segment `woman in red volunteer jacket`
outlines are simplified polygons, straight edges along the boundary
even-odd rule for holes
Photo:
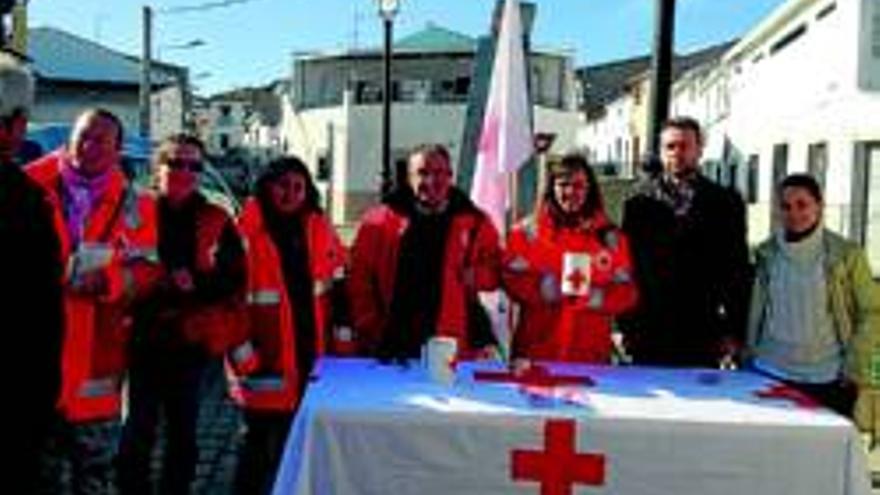
[[[255,197],[247,203],[240,219],[240,228],[247,242],[249,338],[231,353],[229,361],[233,370],[232,395],[244,410],[247,433],[239,458],[236,487],[239,494],[268,494],[281,455],[289,426],[317,357],[327,352],[339,350],[331,335],[330,296],[335,280],[342,276],[345,259],[345,251],[335,231],[320,209],[318,193],[307,167],[297,157],[285,157],[272,162],[258,180]]]
[[[40,493],[65,493],[64,480],[65,463],[72,466],[71,488],[74,493],[110,493],[112,489],[112,461],[118,439],[122,382],[127,368],[126,351],[131,335],[131,319],[128,314],[132,301],[155,281],[158,273],[156,254],[157,232],[152,198],[135,190],[127,181],[119,166],[123,130],[120,122],[112,113],[97,109],[84,112],[75,123],[68,146],[29,165],[25,172],[43,187],[52,206],[64,265],[68,266],[63,280],[65,326],[62,353],[62,385],[57,405],[58,415],[42,458]]]
[[[202,377],[212,364],[218,365],[226,348],[244,329],[235,324],[244,321],[245,260],[243,247],[232,216],[223,208],[208,201],[198,190],[199,173],[203,170],[204,151],[201,141],[188,134],[174,134],[164,139],[156,151],[153,164],[154,182],[159,195],[157,207],[159,236],[158,250],[162,268],[162,278],[155,288],[138,305],[135,320],[136,331],[129,382],[129,408],[119,452],[119,482],[122,494],[151,493],[151,454],[156,442],[159,419],[164,418],[166,437],[159,478],[159,493],[170,495],[190,493],[198,456],[196,437]]]
[[[612,349],[611,323],[614,316],[630,308],[636,302],[637,292],[634,282],[627,239],[606,217],[598,184],[592,171],[581,155],[568,155],[550,166],[542,200],[535,217],[519,225],[510,233],[503,268],[505,286],[511,297],[521,305],[521,317],[513,337],[513,356],[517,358],[602,363],[609,363]]]

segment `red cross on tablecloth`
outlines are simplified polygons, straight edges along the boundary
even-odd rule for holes
[[[540,483],[541,495],[570,495],[575,484],[594,486],[601,486],[605,485],[606,459],[604,455],[592,453],[584,454],[576,453],[576,424],[574,420],[566,419],[550,419],[545,424],[544,451],[514,450],[511,454],[511,475],[514,480],[523,481],[536,481]]]
[[[575,292],[580,292],[581,287],[587,280],[587,279],[583,272],[579,269],[575,268],[566,278],[568,282],[570,282],[572,287]]]
[[[788,401],[800,408],[813,409],[818,408],[820,405],[814,398],[799,390],[784,384],[779,383],[769,385],[763,389],[754,392],[755,396],[765,399],[775,399]]]
[[[474,371],[474,377],[475,381],[516,384],[525,386],[550,387],[569,385],[592,386],[596,383],[588,375],[563,374],[565,373],[554,374],[544,366],[534,364],[522,372],[478,370]]]

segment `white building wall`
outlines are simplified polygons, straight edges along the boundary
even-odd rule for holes
[[[244,102],[229,100],[211,100],[207,110],[207,119],[208,119],[206,144],[209,154],[223,154],[229,149],[242,146],[245,132],[245,121],[247,114],[247,106]],[[222,110],[223,106],[230,109],[228,116],[224,116]],[[223,136],[226,136],[226,147],[223,146]]]
[[[139,110],[138,99],[136,91],[85,91],[79,88],[74,89],[54,88],[50,91],[38,89],[37,97],[30,116],[30,121],[37,124],[60,123],[72,123],[81,112],[90,108],[97,106],[108,110],[120,118],[127,133],[137,133],[139,124]]]
[[[151,113],[150,118],[151,136],[153,140],[158,141],[170,135],[182,132],[183,128],[183,118],[184,96],[181,87],[176,85],[170,85],[155,91],[151,95]]]
[[[819,20],[816,15],[829,5],[829,1],[793,0],[786,5],[794,14],[778,24],[762,42],[729,57],[729,68],[732,72],[731,96],[732,106],[730,129],[733,141],[748,155],[757,153],[760,158],[759,203],[750,207],[750,239],[756,241],[769,235],[773,178],[773,147],[777,144],[788,144],[788,173],[806,171],[809,144],[827,142],[829,163],[826,178],[826,225],[846,235],[851,233],[851,187],[854,163],[854,146],[857,141],[880,140],[880,129],[877,118],[880,113],[880,94],[876,90],[866,91],[859,87],[880,79],[880,64],[866,71],[863,61],[864,25],[868,7],[876,7],[878,0],[837,0],[836,10]],[[806,34],[772,55],[771,46],[802,23],[807,26]]]
[[[587,151],[588,161],[593,165],[601,168],[608,167],[614,167],[622,177],[632,177],[634,173],[630,165],[635,157],[631,157],[632,151],[633,133],[631,127],[631,119],[634,106],[631,96],[625,95],[608,104],[606,108],[606,114],[601,118],[589,121],[584,124],[575,121],[577,128],[574,132],[576,147]]]
[[[749,204],[749,242],[755,244],[770,235],[772,216],[774,145],[787,144],[787,173],[808,171],[809,145],[823,143],[826,147],[828,160],[825,181],[825,225],[845,235],[851,235],[857,230],[866,231],[868,255],[880,260],[880,228],[876,225],[880,209],[880,60],[880,0],[788,0],[752,30],[724,56],[720,64],[710,70],[698,68],[675,83],[671,100],[670,115],[691,115],[700,121],[707,136],[703,161],[721,163],[727,167],[736,163],[739,189],[748,197],[748,165],[750,157],[758,158],[756,202]],[[578,144],[590,147],[592,162],[600,162],[613,157],[613,140],[627,135],[618,118],[631,96],[625,95],[607,106],[607,115],[602,119],[590,122],[578,130]],[[867,225],[853,225],[853,210],[864,205],[852,205],[854,176],[862,175],[864,163],[856,161],[856,146],[861,143],[872,143],[867,153],[874,159],[869,178]],[[784,46],[779,46],[781,41],[802,26],[807,27],[803,34]],[[880,263],[873,262],[874,274],[880,274]]]
[[[332,156],[332,179],[321,188],[331,194],[330,209],[334,223],[351,222],[367,204],[373,203],[378,199],[381,177],[381,146],[382,110],[380,105],[345,105],[338,107],[315,109],[297,113],[285,105],[281,140],[288,143],[287,153],[299,155],[315,171],[321,156]],[[466,105],[450,104],[411,103],[394,105],[392,113],[392,160],[404,160],[411,148],[424,143],[441,143],[449,149],[454,170],[458,169],[458,160],[466,111]],[[575,134],[579,118],[578,113],[535,107],[535,132],[551,132],[557,135],[553,152],[569,151],[576,146]]]

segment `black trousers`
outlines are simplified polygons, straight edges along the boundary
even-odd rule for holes
[[[118,479],[121,493],[125,495],[153,493],[150,483],[152,453],[157,441],[157,431],[160,419],[164,414],[166,441],[161,463],[161,473],[159,477],[159,493],[166,495],[180,495],[190,493],[190,486],[194,478],[198,459],[197,436],[197,424],[201,395],[202,377],[209,364],[209,359],[202,350],[194,347],[182,347],[170,349],[152,348],[138,350],[134,355],[129,381],[129,412],[123,428],[118,461]]]
[[[240,451],[235,483],[236,493],[240,495],[261,495],[270,493],[283,452],[293,415],[289,413],[265,413],[245,411],[244,417],[247,430],[244,442]]]

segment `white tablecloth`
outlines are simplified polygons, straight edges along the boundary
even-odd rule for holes
[[[449,387],[431,383],[419,367],[382,366],[370,360],[322,359],[291,430],[274,489],[276,495],[372,494],[393,495],[505,494],[738,495],[870,495],[866,457],[852,424],[828,411],[799,406],[789,401],[756,397],[755,392],[772,385],[772,381],[752,373],[627,367],[552,366],[553,371],[588,375],[595,384],[538,389],[505,383],[474,381],[473,368],[499,367],[488,363],[460,365],[456,383]],[[588,482],[569,482],[556,470],[557,485],[551,484],[554,468],[582,465],[588,470]],[[549,462],[540,464],[547,449],[556,452]],[[527,456],[534,461],[528,468],[520,465]]]

